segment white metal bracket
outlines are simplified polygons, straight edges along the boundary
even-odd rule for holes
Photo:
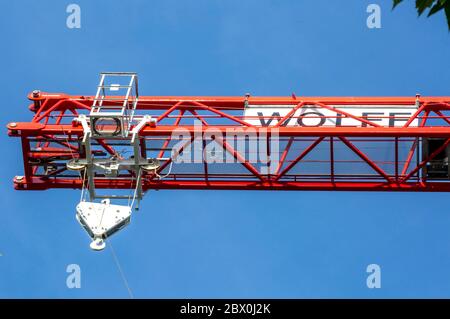
[[[83,128],[83,143],[86,143],[87,139],[89,139],[91,135],[91,130],[87,122],[87,118],[83,113],[76,118],[75,117],[75,121],[80,122]]]

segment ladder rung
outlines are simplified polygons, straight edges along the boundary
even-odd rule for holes
[[[100,85],[99,84],[98,88],[132,88],[132,86],[126,85],[102,85],[104,86]]]
[[[138,74],[134,72],[102,72],[99,74],[109,76],[135,76]]]
[[[92,110],[107,109],[111,110],[112,109],[122,110],[126,108],[123,107],[113,106],[96,106],[92,107]]]
[[[116,101],[121,100],[119,101],[124,101],[129,100],[122,97],[120,98],[111,98],[107,97],[109,98],[94,98],[94,101]]]
[[[95,115],[96,117],[109,116],[124,116],[123,112],[102,112],[99,110],[97,111],[93,111],[92,110],[91,115]]]
[[[128,199],[133,197],[129,195],[95,195],[95,197],[101,199],[106,198],[123,199]]]
[[[124,109],[129,109],[129,107],[125,106],[125,107],[121,105],[94,105],[90,108],[93,109],[119,109],[117,110]]]
[[[128,109],[128,108],[126,105],[125,107],[121,106],[93,106],[90,108],[95,109],[119,109],[117,110],[124,109]]]
[[[121,110],[124,108],[120,107],[95,107],[91,109],[94,110],[98,110],[105,109],[110,111],[111,110]]]

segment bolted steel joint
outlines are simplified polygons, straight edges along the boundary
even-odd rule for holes
[[[24,176],[15,176],[14,181],[20,183],[24,181]]]

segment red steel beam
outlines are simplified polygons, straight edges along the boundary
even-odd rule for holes
[[[289,97],[275,97],[271,96],[265,97],[248,97],[242,96],[240,97],[220,96],[139,96],[138,109],[152,109],[157,110],[170,108],[176,103],[182,101],[186,102],[193,101],[212,107],[219,108],[225,110],[244,110],[246,100],[249,104],[264,105],[296,105],[302,102],[310,104],[314,104],[315,102],[322,103],[329,105],[364,105],[414,105],[417,101],[417,97],[302,97],[300,99]],[[65,100],[70,101],[74,101],[88,107],[92,106],[94,96],[89,96],[69,95],[62,93],[51,93],[41,92],[38,97],[33,97],[31,93],[28,98],[33,101],[36,100],[43,100],[48,99],[54,101]],[[440,97],[420,97],[418,100],[421,103],[445,103],[450,104],[450,96],[442,96]]]
[[[160,189],[178,189],[241,190],[325,190],[356,191],[413,191],[436,192],[450,192],[450,183],[431,182],[423,183],[412,182],[408,183],[363,182],[287,182],[261,181],[257,182],[251,181],[217,181],[213,180],[203,181],[194,181],[172,180],[151,181],[147,180],[143,180],[143,190]],[[24,179],[21,182],[15,181],[15,185],[16,189],[25,188],[29,190],[43,190],[51,188],[57,188],[80,189],[82,185],[82,179],[71,179],[59,180],[51,179],[45,182],[35,177],[36,181],[28,181]],[[130,188],[134,186],[132,180],[96,179],[95,182],[97,188],[103,189],[108,188],[115,189]]]
[[[342,136],[351,137],[450,137],[450,126],[446,127],[348,127],[296,127],[280,127],[276,129],[279,135],[284,137],[317,136],[329,136],[338,137]],[[50,124],[46,125],[39,123],[17,122],[15,123],[9,123],[7,127],[11,136],[29,136],[52,135],[63,135],[70,134],[79,136],[83,136],[83,130],[81,126],[65,125],[54,125]],[[142,129],[139,135],[143,137],[150,136],[169,136],[177,129],[181,128],[193,134],[196,132],[204,132],[208,130],[208,127],[196,127],[191,125],[187,126],[162,125],[155,127],[148,126]],[[242,126],[214,126],[214,129],[224,134],[229,130],[239,128]],[[275,130],[269,127],[267,131]]]

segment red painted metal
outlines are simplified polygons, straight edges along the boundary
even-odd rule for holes
[[[169,167],[180,165],[176,163],[179,155],[165,161],[156,173],[147,172],[142,178],[143,190],[158,189],[290,190],[394,191],[450,192],[450,180],[429,180],[421,174],[421,169],[446,146],[439,148],[426,159],[414,160],[422,137],[437,137],[446,139],[445,145],[450,144],[450,97],[224,97],[182,96],[178,97],[140,96],[137,108],[137,114],[149,114],[158,120],[156,126],[146,126],[139,134],[142,156],[165,157],[173,145],[172,133],[181,130],[189,135],[180,151],[180,155],[192,145],[199,135],[203,148],[198,170],[191,170],[189,164],[182,164],[178,170],[169,171]],[[79,175],[65,169],[65,163],[72,158],[84,156],[80,141],[83,134],[82,126],[72,120],[79,114],[87,114],[93,101],[93,96],[72,96],[64,94],[41,93],[27,96],[33,102],[29,108],[35,114],[30,122],[17,122],[7,124],[9,136],[21,137],[24,176],[15,176],[14,187],[21,190],[43,190],[53,188],[81,188],[82,181]],[[275,152],[268,140],[265,156],[270,159],[277,151],[280,162],[266,164],[275,168],[269,173],[262,172],[257,164],[249,162],[246,155],[225,138],[227,131],[253,129],[258,134],[267,134],[270,139],[275,139],[275,131],[280,140],[279,149]],[[338,105],[380,105],[411,106],[418,103],[418,111],[400,127],[385,127],[339,109]],[[306,127],[281,125],[298,110],[305,105],[312,105],[336,112],[340,116],[353,118],[365,124],[360,127]],[[262,128],[247,123],[242,115],[247,103],[254,105],[290,105],[293,109],[272,128]],[[220,134],[214,141],[237,162],[231,170],[214,167],[205,161],[205,147],[207,143],[203,134],[212,128]],[[96,175],[95,184],[97,188],[127,189],[133,187],[135,177],[129,172],[124,172],[117,178]],[[95,156],[121,156],[119,141],[105,139],[99,141],[92,151]],[[391,147],[384,160],[378,157],[377,147],[384,149]],[[363,174],[355,168],[359,165],[365,165],[369,168]],[[321,172],[315,171],[322,163],[327,163]],[[410,126],[416,118],[420,124],[416,127]],[[201,127],[194,126],[194,121],[201,123]],[[159,175],[168,175],[161,180]]]

